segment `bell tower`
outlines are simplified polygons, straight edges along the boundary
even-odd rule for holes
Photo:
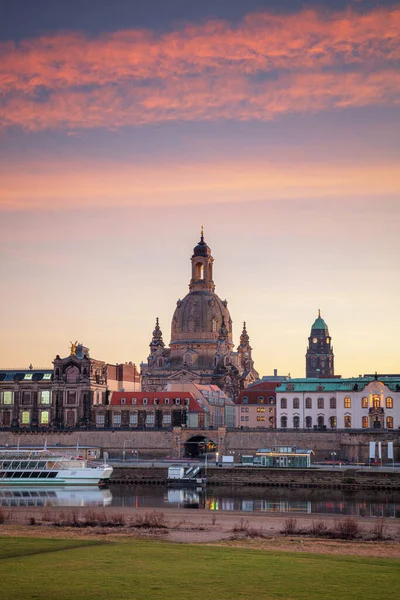
[[[201,232],[201,239],[193,251],[193,254],[191,258],[192,266],[192,277],[189,286],[190,292],[197,291],[215,292],[215,286],[213,280],[213,264],[214,260],[211,254],[211,250],[204,240],[204,230],[202,225]]]
[[[329,334],[328,326],[322,318],[318,309],[318,316],[311,328],[311,332],[308,341],[308,346],[306,356],[306,378],[315,378],[334,377],[334,359],[333,348],[331,345],[331,338]]]

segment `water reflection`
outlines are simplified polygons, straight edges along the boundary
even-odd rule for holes
[[[7,507],[28,506],[99,507],[107,506],[136,508],[143,507],[151,509],[176,508],[202,509],[216,511],[237,511],[241,512],[311,514],[319,515],[328,514],[381,517],[390,518],[400,518],[400,494],[389,494],[382,492],[375,494],[364,492],[350,493],[337,490],[294,490],[286,489],[274,490],[258,488],[240,489],[228,488],[170,489],[159,486],[136,486],[110,485],[110,489],[102,489],[95,487],[69,487],[36,488],[28,486],[18,488],[0,487],[0,506]]]
[[[217,511],[261,512],[270,513],[319,514],[329,514],[382,517],[389,518],[400,518],[400,495],[387,494],[383,493],[371,494],[367,492],[351,493],[334,490],[325,491],[313,490],[264,490],[260,489],[238,490],[230,488],[169,489],[160,487],[132,486],[111,486],[113,497],[112,506],[160,508],[167,507],[201,509]]]
[[[112,494],[110,490],[96,487],[54,487],[50,488],[34,487],[29,486],[17,488],[0,488],[0,506],[7,507],[32,507],[36,506],[40,507],[53,506],[75,507],[92,506],[107,506],[112,504]]]

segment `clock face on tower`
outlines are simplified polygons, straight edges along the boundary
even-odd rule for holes
[[[317,343],[318,339],[314,337],[312,341],[313,341],[314,344]]]

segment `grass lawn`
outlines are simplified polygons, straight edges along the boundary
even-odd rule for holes
[[[391,559],[274,552],[244,549],[172,544],[163,542],[138,540],[109,543],[88,541],[76,539],[68,540],[0,537],[0,596],[6,600],[50,599],[67,600],[145,600],[161,599],[165,600],[196,599],[230,600],[234,599],[325,600],[397,600],[400,596],[400,561]]]

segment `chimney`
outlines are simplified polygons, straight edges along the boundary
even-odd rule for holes
[[[276,369],[274,369],[274,377],[277,377],[278,373],[278,370]]]

